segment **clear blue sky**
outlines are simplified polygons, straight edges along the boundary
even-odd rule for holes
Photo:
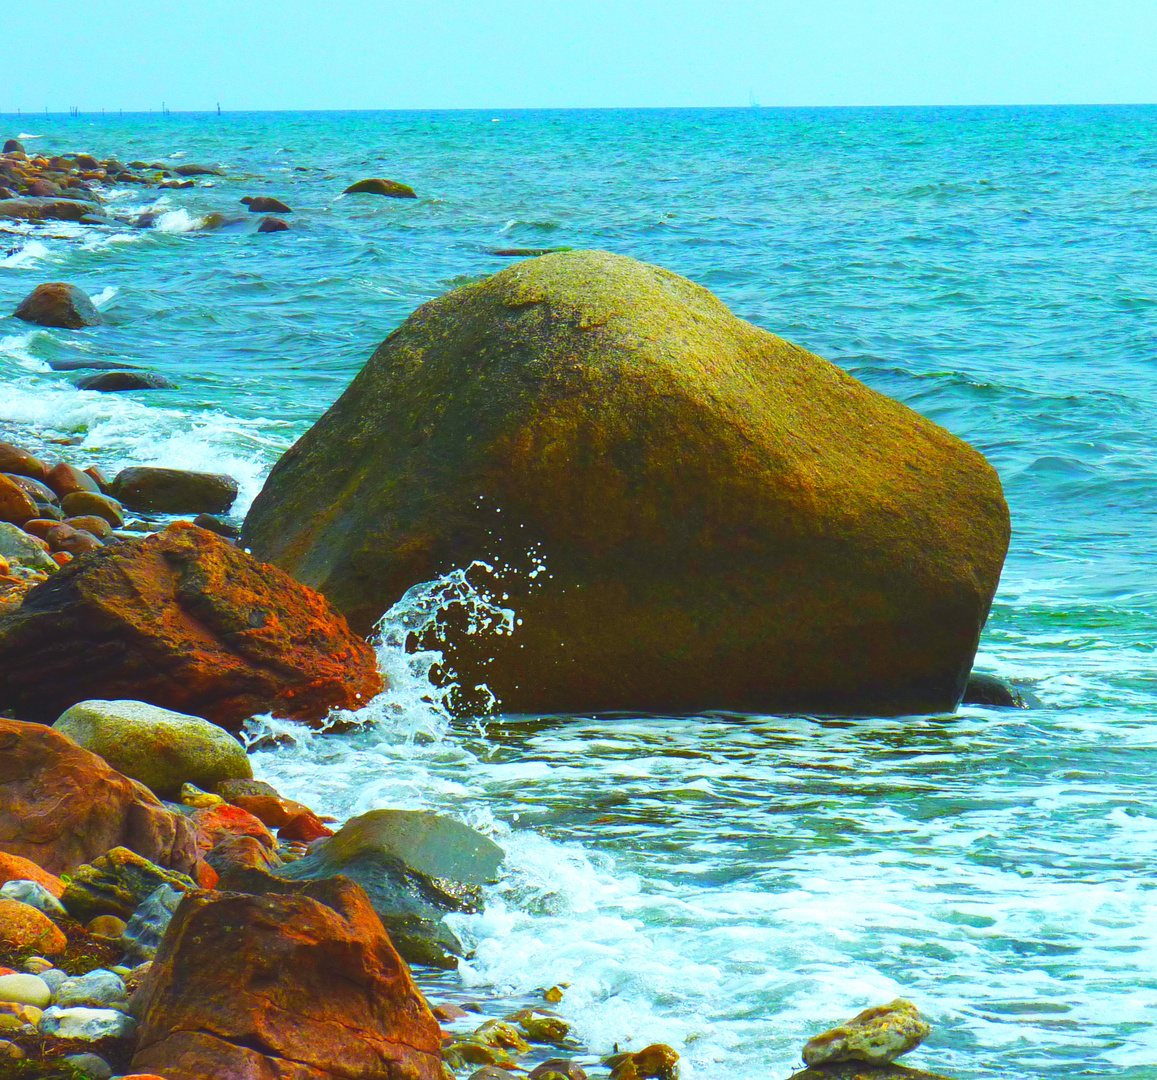
[[[742,105],[752,92],[763,105],[1080,103],[1157,102],[1157,2],[1150,0],[834,0],[495,0],[187,0],[181,3],[134,0],[9,0],[4,9],[5,42],[0,111],[149,109],[164,100],[172,110],[237,109],[464,108]]]

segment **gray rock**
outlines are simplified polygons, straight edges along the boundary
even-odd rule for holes
[[[31,537],[13,524],[0,521],[0,555],[10,562],[34,569],[46,570],[51,573],[58,569],[57,565],[48,553]]]
[[[56,968],[50,968],[41,972],[39,976],[49,987],[54,995],[59,988],[69,977],[63,970]]]
[[[106,371],[82,377],[75,384],[79,389],[106,392],[120,392],[138,390],[175,389],[177,385],[165,377],[155,373],[127,371]]]
[[[505,852],[492,841],[457,821],[422,811],[376,810],[351,820],[335,836],[314,844],[309,855],[270,872],[292,881],[312,881],[343,875],[362,886],[401,955],[411,963],[453,969],[463,946],[441,919],[446,912],[476,912],[481,900],[479,886],[495,880]]]
[[[168,925],[184,893],[167,885],[162,885],[149,895],[128,921],[123,937],[127,959],[134,963],[152,960]]]
[[[132,1035],[136,1029],[136,1022],[131,1018],[118,1010],[86,1008],[63,1008],[52,1006],[44,1012],[40,1025],[40,1033],[61,1038],[71,1038],[93,1041],[107,1037],[123,1038]]]
[[[53,727],[90,751],[105,759],[114,769],[144,784],[162,798],[174,798],[186,782],[210,792],[224,780],[252,778],[252,769],[243,745],[221,728],[201,718],[137,701],[92,699],[78,703],[62,714]]]
[[[127,1002],[126,988],[121,976],[105,969],[96,969],[85,975],[66,979],[54,992],[55,1003],[59,1008],[121,1009]]]
[[[95,359],[56,359],[47,361],[53,371],[69,371],[89,369],[106,370],[138,370],[132,365],[114,361]]]
[[[222,170],[193,163],[188,163],[177,166],[173,171],[178,175],[183,177],[209,175],[218,176],[225,175]]]
[[[112,1068],[105,1060],[97,1055],[89,1053],[67,1055],[64,1059],[76,1069],[98,1080],[108,1080],[112,1075]]]
[[[229,476],[176,469],[152,467],[133,467],[121,471],[113,481],[109,493],[132,511],[148,513],[224,513],[231,507],[238,493],[238,484]]]
[[[59,899],[40,883],[32,880],[10,880],[0,887],[0,899],[10,899],[24,903],[39,910],[51,918],[68,914]]]

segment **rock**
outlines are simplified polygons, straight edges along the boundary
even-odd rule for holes
[[[886,1065],[918,1046],[931,1030],[912,1003],[903,999],[896,999],[889,1004],[864,1010],[851,1020],[810,1040],[803,1049],[803,1061],[809,1066],[823,1065],[831,1062],[856,1061],[876,1065]]]
[[[487,838],[456,821],[426,812],[377,810],[350,820],[336,835],[313,845],[308,855],[271,872],[289,881],[317,881],[341,874],[362,886],[402,956],[412,963],[444,968],[454,968],[463,946],[441,919],[446,912],[476,912],[481,901],[478,886],[495,880],[504,852]]]
[[[172,1080],[201,1080],[205,1077],[299,1077],[303,1080],[441,1080],[439,1027],[359,888],[343,881],[311,885],[312,895],[254,895],[200,892],[185,896],[133,1004],[142,1021],[132,1070],[153,1071]]]
[[[78,530],[65,523],[59,523],[48,531],[45,538],[52,553],[65,552],[75,556],[100,550],[103,546],[97,537],[83,530]]]
[[[66,937],[47,916],[35,908],[15,900],[0,899],[0,951],[20,953],[34,952],[48,956],[55,956],[64,952],[68,945]]]
[[[316,840],[332,836],[334,832],[311,811],[307,809],[302,813],[295,815],[278,829],[278,839],[282,842],[288,842],[311,843]]]
[[[249,213],[289,213],[293,212],[291,208],[276,198],[268,197],[245,197],[240,200],[242,204],[247,205]]]
[[[555,1058],[544,1061],[534,1068],[528,1075],[528,1080],[541,1080],[551,1073],[555,1073],[567,1080],[587,1080],[587,1074],[579,1064],[570,1059]]]
[[[221,176],[225,175],[223,171],[219,169],[191,163],[176,166],[173,170],[176,174],[183,177],[212,175],[213,176]]]
[[[236,779],[221,781],[213,791],[230,803],[238,798],[252,796],[264,796],[275,799],[279,799],[280,795],[274,787],[267,782],[253,779]]]
[[[121,845],[158,864],[184,872],[196,861],[193,828],[184,817],[167,811],[156,797],[143,786],[114,771],[103,760],[47,726],[0,718],[0,850],[31,860],[54,874],[66,873]]]
[[[61,186],[53,182],[43,179],[37,179],[28,185],[27,191],[27,195],[36,198],[52,198],[60,196],[62,191]]]
[[[3,151],[4,154],[15,153],[24,153],[26,148],[16,139],[9,139],[4,142]]]
[[[961,703],[993,707],[1028,709],[1041,707],[1042,702],[1032,693],[1006,683],[994,676],[973,671],[969,677]]]
[[[530,1046],[515,1027],[505,1021],[491,1020],[482,1024],[471,1036],[471,1041],[484,1045],[497,1047],[512,1051],[516,1054],[527,1054],[530,1050]]]
[[[45,198],[24,197],[5,200],[0,204],[0,219],[8,219],[35,222],[58,220],[76,222],[84,224],[108,224],[108,219],[100,208],[89,203],[69,198]]]
[[[89,466],[83,470],[86,475],[96,482],[101,493],[106,495],[111,482],[102,470],[97,466]],[[118,514],[119,512],[119,505],[112,500]]]
[[[141,904],[128,922],[122,936],[128,960],[134,962],[154,960],[157,949],[185,891],[166,884],[160,886]]]
[[[56,919],[66,915],[66,911],[58,897],[44,885],[34,880],[17,880],[7,882],[0,886],[0,899],[13,900],[23,903],[35,908],[51,918]]]
[[[54,728],[73,739],[77,744],[104,758],[114,769],[142,783],[162,798],[175,798],[186,782],[209,790],[224,780],[252,778],[252,769],[244,747],[220,727],[200,718],[138,701],[122,700],[85,700],[71,707],[54,723]]]
[[[412,188],[407,185],[392,180],[377,178],[371,178],[358,181],[345,189],[344,194],[364,193],[397,198],[416,198],[416,194]]]
[[[240,535],[240,528],[211,514],[201,513],[194,518],[193,524],[198,527],[207,529],[227,539],[237,539]]]
[[[176,389],[177,385],[165,377],[155,373],[117,370],[101,372],[78,379],[75,384],[78,389],[105,392],[118,392],[138,390],[153,390]]]
[[[296,840],[308,843],[315,839],[334,835],[333,831],[323,824],[309,808],[298,802],[265,795],[236,795],[229,800],[233,805],[249,812],[270,828],[281,830],[280,838],[284,840]]]
[[[281,865],[282,861],[275,851],[255,837],[246,835],[224,837],[204,856],[206,863],[223,876],[231,871],[245,869],[256,869],[271,873],[275,872],[275,868]]]
[[[13,1031],[30,1033],[35,1032],[41,1020],[42,1010],[34,1006],[9,1003],[0,1003],[0,1031]]]
[[[75,467],[65,462],[60,462],[50,470],[45,483],[62,499],[73,493],[81,492],[100,493],[99,486],[94,479]]]
[[[225,801],[221,796],[207,792],[190,783],[186,782],[181,787],[177,798],[182,805],[196,809],[202,809],[222,805]]]
[[[84,153],[75,155],[75,164],[77,168],[84,170],[95,170],[99,168],[99,162],[92,156]]]
[[[14,313],[15,317],[24,321],[47,327],[75,329],[102,324],[104,320],[86,293],[75,286],[60,282],[40,284],[22,301]]]
[[[569,1035],[569,1024],[556,1016],[532,1014],[520,1018],[519,1022],[530,1042],[540,1044],[562,1044]]]
[[[52,370],[64,372],[89,369],[110,370],[140,370],[134,366],[120,362],[91,358],[82,358],[80,359],[51,359],[47,361]]]
[[[86,532],[103,541],[113,535],[113,528],[104,517],[90,516],[69,517],[62,523],[76,530]]]
[[[195,811],[190,817],[197,831],[199,849],[203,853],[209,852],[226,838],[246,836],[252,837],[272,850],[276,850],[276,841],[264,824],[252,814],[238,807],[226,804]]]
[[[49,723],[75,703],[88,699],[138,698],[236,730],[247,717],[262,713],[308,721],[324,720],[331,707],[358,708],[382,688],[373,650],[353,633],[322,597],[275,568],[260,565],[239,548],[207,531],[179,523],[160,533],[125,541],[65,566],[47,583],[31,590],[18,610],[0,624],[0,706]]]
[[[127,924],[124,919],[111,915],[99,915],[89,921],[86,927],[87,932],[93,935],[118,941],[124,934]]]
[[[37,504],[29,494],[13,481],[0,474],[0,522],[21,525],[25,522],[38,516]]]
[[[45,544],[36,538],[25,533],[13,524],[0,522],[0,555],[10,563],[16,563],[32,569],[43,569],[55,573],[56,567],[49,555]]]
[[[55,1003],[62,1008],[82,1007],[95,1008],[114,1008],[119,1009],[127,1005],[128,999],[124,983],[120,976],[111,971],[100,969],[96,969],[82,976],[66,979],[55,992]]]
[[[33,881],[43,886],[58,899],[63,893],[64,883],[56,876],[47,872],[30,860],[0,850],[0,884],[6,884],[11,881]]]
[[[64,1060],[75,1069],[87,1076],[92,1077],[96,1080],[108,1080],[112,1075],[112,1068],[105,1060],[96,1054],[88,1053],[78,1053],[65,1056]]]
[[[83,864],[74,870],[60,901],[74,918],[83,923],[101,915],[112,915],[128,921],[139,906],[163,884],[178,890],[195,889],[197,884],[184,873],[166,869],[123,847],[116,847],[87,864]]]
[[[859,1062],[842,1062],[810,1067],[794,1074],[789,1080],[949,1080],[944,1076],[893,1064],[880,1066],[872,1066]]]
[[[411,587],[478,560],[516,570],[473,576],[518,615],[512,634],[472,634],[448,624],[438,646],[461,686],[488,685],[505,711],[536,713],[618,710],[679,714],[707,708],[848,715],[892,715],[954,709],[960,699],[1008,545],[1008,512],[996,474],[980,454],[923,417],[864,386],[827,362],[736,318],[708,291],[665,271],[608,253],[575,251],[526,261],[423,306],[384,342],[340,399],[274,467],[244,524],[242,544],[323,592],[362,633]]]
[[[41,975],[48,981],[48,974],[55,969],[53,963],[45,958],[33,956],[28,958],[24,961],[23,968],[24,972]]]
[[[288,223],[277,217],[270,216],[263,219],[260,223],[256,231],[259,233],[270,233],[283,231],[287,231],[289,227]]]
[[[132,511],[151,513],[221,513],[227,511],[237,496],[238,486],[233,478],[223,475],[153,467],[133,467],[121,471],[112,482],[110,493]]]
[[[470,1074],[469,1080],[518,1080],[518,1074],[490,1065],[486,1065]]]
[[[9,974],[0,976],[0,1002],[30,1005],[43,1009],[52,1002],[52,991],[42,978],[31,974]]]
[[[38,458],[19,447],[7,442],[0,442],[0,473],[14,474],[29,477],[43,483],[47,478],[49,471],[47,466]]]
[[[58,496],[48,485],[31,477],[12,474],[2,474],[9,480],[17,485],[37,503],[45,502],[53,504],[58,503]]]
[[[132,1018],[117,1010],[98,1008],[61,1008],[54,1006],[45,1010],[40,1026],[41,1033],[64,1039],[79,1039],[94,1041],[109,1037],[124,1038],[131,1036],[137,1028]]]
[[[636,1053],[618,1054],[606,1059],[604,1063],[612,1066],[611,1080],[644,1080],[644,1078],[657,1078],[657,1080],[677,1080],[679,1074],[678,1067],[678,1054],[670,1047],[664,1044],[653,1044]]]

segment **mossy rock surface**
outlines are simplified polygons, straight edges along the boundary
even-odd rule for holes
[[[444,629],[446,666],[466,688],[486,682],[507,712],[744,710],[890,715],[954,709],[960,700],[1007,550],[1010,520],[998,477],[982,455],[943,429],[820,358],[734,316],[707,290],[664,270],[605,252],[575,251],[529,260],[424,305],[382,344],[340,399],[275,466],[246,521],[241,543],[324,593],[362,633],[412,586],[481,559],[497,569],[479,576],[521,620],[510,636],[473,635],[449,619]]]

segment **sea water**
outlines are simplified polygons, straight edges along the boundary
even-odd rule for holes
[[[111,468],[139,462],[227,472],[240,480],[242,513],[274,461],[332,403],[380,341],[423,301],[509,265],[498,248],[599,247],[662,265],[715,291],[737,314],[824,356],[971,442],[999,469],[1012,512],[1013,543],[976,663],[1035,692],[1044,709],[848,721],[772,716],[450,718],[425,676],[432,658],[404,654],[402,629],[430,615],[437,583],[389,613],[380,650],[395,687],[353,733],[321,735],[264,720],[253,728],[257,772],[321,811],[343,816],[382,806],[438,809],[493,834],[509,853],[483,913],[452,920],[473,954],[457,975],[428,983],[501,1009],[546,985],[569,984],[560,1010],[592,1053],[666,1040],[698,1079],[787,1077],[808,1037],[868,1005],[909,996],[935,1025],[911,1063],[962,1078],[1157,1077],[1155,648],[1157,513],[1157,108],[1070,108],[301,113],[4,119],[30,152],[78,151],[222,166],[228,175],[183,192],[130,187],[112,193],[110,213],[159,212],[155,228],[16,227],[0,236],[0,309],[9,310],[41,280],[70,280],[95,297],[110,325],[76,333],[0,319],[0,436]],[[109,396],[77,390],[51,360],[115,360],[164,373],[178,389]],[[272,194],[291,205],[290,231],[258,236],[239,198]],[[340,196],[349,182],[381,175],[413,185],[418,200]]]

